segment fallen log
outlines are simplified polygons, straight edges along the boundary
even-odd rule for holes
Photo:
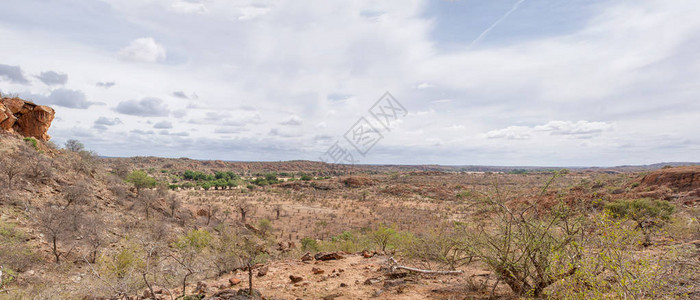
[[[427,270],[421,269],[405,266],[399,265],[397,261],[393,257],[389,257],[388,262],[390,265],[390,269],[393,273],[397,269],[401,269],[414,272],[426,274],[450,275],[455,275],[465,273],[461,270]]]

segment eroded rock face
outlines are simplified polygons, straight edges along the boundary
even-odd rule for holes
[[[648,174],[641,179],[641,185],[648,187],[667,187],[679,192],[685,192],[700,189],[700,166],[686,166],[680,167],[656,170]]]
[[[47,132],[54,118],[55,112],[52,108],[47,106],[37,105],[32,102],[23,100],[19,98],[2,98],[0,101],[0,128],[5,131],[16,132],[26,137],[33,137],[47,142],[50,138]]]

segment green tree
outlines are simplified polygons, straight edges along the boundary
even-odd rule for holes
[[[396,232],[393,228],[387,227],[383,224],[379,224],[377,229],[369,233],[369,237],[373,242],[377,244],[382,251],[386,251],[387,247],[395,236],[396,236]]]
[[[147,173],[141,170],[136,170],[127,175],[126,181],[131,183],[135,186],[137,190],[137,194],[140,194],[140,191],[144,188],[152,188],[156,186],[156,180],[148,175]]]

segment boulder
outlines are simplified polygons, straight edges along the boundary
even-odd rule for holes
[[[292,283],[297,283],[303,281],[303,277],[299,276],[291,275],[289,277]]]
[[[346,258],[339,253],[339,252],[319,252],[313,257],[317,260],[322,261],[332,260],[342,259]]]
[[[16,98],[0,98],[0,128],[6,131],[15,132],[26,137],[32,137],[44,141],[51,139],[47,133],[55,115],[55,111],[51,107],[33,104],[35,103],[23,100],[15,97]]]
[[[309,252],[305,253],[301,258],[301,261],[309,261],[313,260],[313,258],[310,253],[311,252]]]
[[[257,276],[260,277],[265,276],[268,272],[269,269],[268,266],[264,266],[258,269],[258,271]]]
[[[237,278],[233,277],[228,280],[230,285],[230,286],[234,286],[241,283],[241,280]]]

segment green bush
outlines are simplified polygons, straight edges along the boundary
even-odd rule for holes
[[[265,235],[269,234],[272,230],[272,226],[271,221],[265,218],[261,219],[260,219],[258,223],[258,229]]]
[[[136,188],[139,193],[141,189],[146,188],[152,188],[156,186],[157,182],[153,177],[151,177],[145,172],[141,170],[136,170],[127,175],[126,181],[132,183]]]
[[[379,250],[384,251],[390,246],[397,235],[396,231],[392,227],[387,227],[383,224],[380,223],[376,230],[372,231],[368,234],[369,239],[371,240],[378,246]]]
[[[35,150],[39,150],[38,143],[38,142],[35,138],[31,137],[25,137],[23,140],[31,145]]]
[[[301,239],[301,249],[304,251],[314,252],[318,252],[319,251],[319,247],[318,242],[314,239],[309,237],[305,237]]]
[[[186,235],[180,236],[173,246],[179,249],[190,249],[194,250],[198,252],[210,246],[212,241],[212,235],[207,231],[203,229],[192,229]]]
[[[651,236],[657,229],[662,227],[669,222],[674,211],[673,205],[666,201],[649,199],[622,200],[618,200],[605,205],[605,209],[613,218],[622,219],[627,218],[636,222],[636,229],[641,230],[645,237],[644,245],[648,247],[651,243]]]
[[[105,266],[108,271],[108,273],[118,278],[125,278],[132,270],[143,266],[144,262],[138,254],[139,250],[137,246],[133,244],[129,244],[115,255],[111,257],[104,257],[100,261],[101,264]]]

